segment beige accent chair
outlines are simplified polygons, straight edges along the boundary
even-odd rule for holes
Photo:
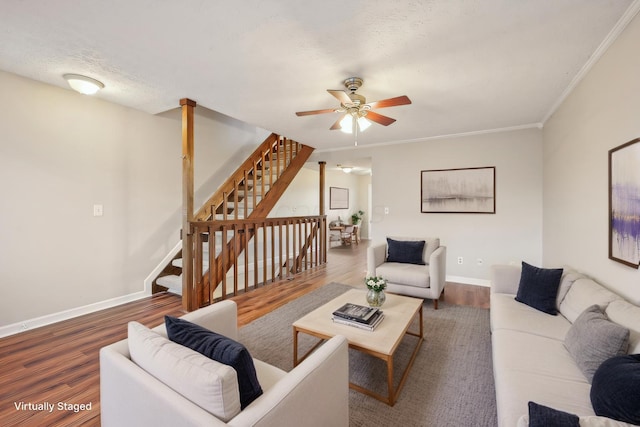
[[[434,299],[434,309],[438,309],[438,301],[444,289],[446,274],[446,247],[440,245],[440,238],[392,237],[388,238],[398,241],[425,241],[422,257],[423,265],[387,261],[388,253],[387,243],[378,244],[369,247],[367,257],[368,271],[370,275],[381,276],[387,281],[387,292],[401,294],[419,298]]]
[[[164,324],[151,330],[132,321],[129,326],[129,338],[100,349],[101,426],[105,427],[150,426],[156,427],[237,426],[349,426],[348,343],[345,337],[338,335],[327,341],[291,371],[287,372],[254,358],[255,372],[264,393],[241,411],[236,371],[228,365],[224,365],[168,340]],[[234,301],[225,300],[187,314],[182,318],[233,339],[238,340],[237,307]],[[137,363],[132,360],[132,351]]]

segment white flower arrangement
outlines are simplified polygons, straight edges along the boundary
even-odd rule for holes
[[[364,279],[365,284],[369,290],[371,290],[375,292],[379,292],[385,289],[386,287],[386,281],[383,277],[379,276],[369,276]]]

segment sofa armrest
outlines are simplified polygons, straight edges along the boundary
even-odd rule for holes
[[[517,294],[521,273],[521,267],[513,265],[493,265],[491,268],[491,293]]]
[[[314,427],[335,426],[349,426],[349,396],[348,343],[344,336],[335,336],[326,342],[272,387],[235,417],[228,424],[234,426],[287,426],[302,425]]]
[[[188,321],[220,334],[237,341],[238,335],[237,304],[231,300],[223,300],[181,316],[181,318]],[[166,329],[164,323],[152,329],[166,337]]]
[[[183,426],[188,427],[225,425],[223,422],[162,383],[130,360],[127,341],[123,340],[100,349],[100,408],[101,426],[106,427],[126,427],[151,426],[158,427]]]
[[[446,282],[446,246],[440,246],[429,256],[429,264],[430,286],[435,292],[435,294],[439,296]]]
[[[371,246],[367,250],[367,269],[368,275],[375,275],[376,268],[385,262],[386,256],[386,251],[387,247],[386,243],[383,243]]]

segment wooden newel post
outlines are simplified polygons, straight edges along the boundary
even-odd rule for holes
[[[196,102],[186,98],[180,100],[180,104],[182,109],[182,168],[183,172],[182,179],[182,248],[183,269],[182,278],[182,304],[184,309],[188,311],[192,311],[198,308],[197,295],[195,288],[193,269],[193,253],[194,241],[190,223],[193,220],[194,214],[194,109],[196,106]]]
[[[326,162],[320,160],[319,165],[319,215],[324,217],[322,220],[322,225],[320,231],[320,236],[322,259],[323,263],[327,261],[327,227],[325,209],[325,172]]]

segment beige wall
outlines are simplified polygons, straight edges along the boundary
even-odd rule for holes
[[[144,292],[144,279],[179,241],[181,201],[181,126],[179,110],[154,116],[0,71],[0,91],[4,100],[0,105],[0,236],[0,327],[111,300],[119,301]],[[209,194],[226,177],[225,164],[230,158],[241,158],[265,138],[267,132],[198,107],[196,121],[196,187]],[[104,217],[93,217],[93,204],[104,205]],[[38,326],[29,321],[27,327]]]
[[[640,136],[640,104],[637,100],[640,89],[640,56],[637,51],[640,44],[640,18],[636,17],[544,126],[544,264],[551,266],[568,265],[592,275],[604,284],[620,292],[636,303],[640,303],[640,271],[608,259],[608,150]]]
[[[328,164],[335,163],[348,156],[372,157],[372,187],[371,238],[375,241],[383,241],[387,235],[404,236],[438,236],[447,248],[447,275],[449,279],[467,283],[488,285],[490,264],[526,261],[536,264],[541,264],[542,244],[542,135],[539,129],[522,130],[481,135],[420,141],[413,143],[314,154],[314,160],[326,160]],[[420,212],[420,170],[474,167],[496,166],[496,214],[428,214]],[[458,266],[456,258],[463,256],[464,263]],[[389,208],[389,214],[384,213],[385,206]],[[478,266],[479,257],[484,264]]]
[[[351,214],[359,210],[365,211],[364,223],[361,232],[362,238],[368,238],[368,186],[371,180],[369,175],[346,174],[340,171],[334,171],[327,168],[325,175],[325,212],[328,221],[338,220],[338,215],[342,221],[350,222]],[[269,216],[275,217],[315,215],[319,215],[319,175],[317,163],[309,162],[298,174],[294,179],[285,193],[273,209]],[[331,186],[349,189],[349,209],[329,209],[329,190]]]

